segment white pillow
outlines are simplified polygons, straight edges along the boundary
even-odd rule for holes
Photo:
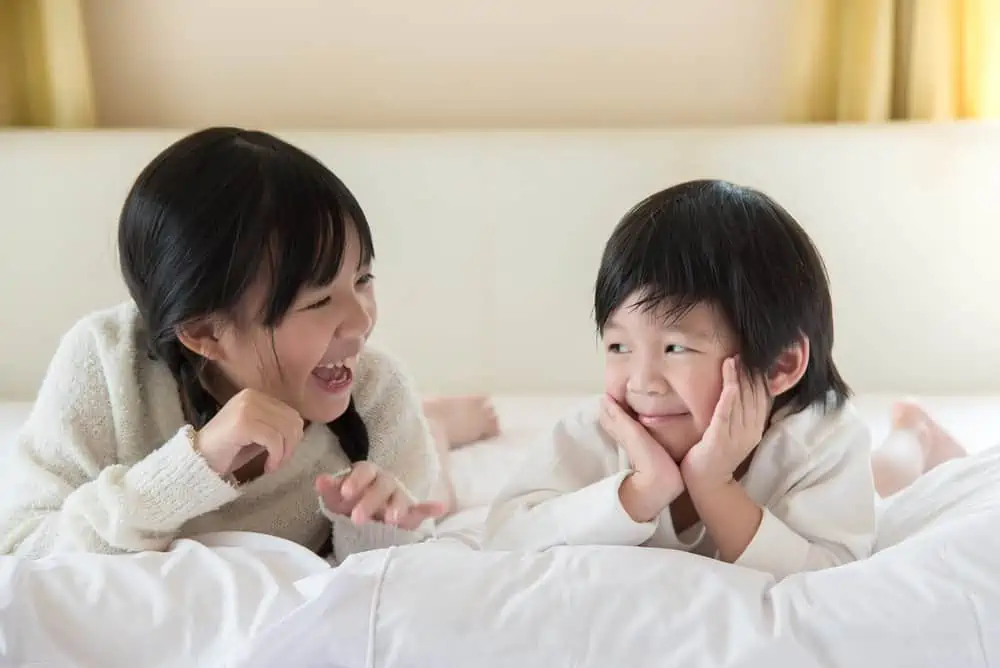
[[[685,666],[691,668],[728,666],[782,668],[885,666],[927,667],[1000,665],[1000,453],[1000,449],[939,468],[888,505],[884,519],[885,549],[870,559],[829,570],[795,575],[776,585],[764,574],[678,552],[635,548],[557,548],[541,554],[481,553],[445,541],[361,555],[313,579],[314,596],[293,616],[263,631],[247,649],[244,668],[263,668],[282,656],[295,665],[396,668],[572,665],[576,668]],[[359,639],[357,617],[365,613],[342,596],[349,582],[366,579],[384,568],[385,574],[371,593],[374,605],[367,637]],[[357,657],[367,642],[365,662]]]
[[[770,576],[684,553],[637,548],[561,548],[538,554],[477,552],[451,540],[356,555],[334,570],[303,548],[275,538],[250,534],[225,534],[178,542],[170,552],[114,557],[67,553],[36,561],[0,557],[0,664],[135,666],[273,666],[280,663],[315,668],[425,668],[566,665],[582,668],[617,666],[751,667],[962,666],[1000,666],[1000,456],[1000,449],[938,468],[887,506],[882,531],[886,548],[871,559],[830,570],[793,576],[772,587]]]
[[[293,583],[316,573],[330,570],[326,562],[304,548],[285,540],[257,534],[220,533],[193,540],[177,541],[169,552],[114,556],[67,552],[35,561],[0,556],[0,665],[91,666],[133,668],[140,666],[217,666],[259,628],[287,615],[306,600]]]

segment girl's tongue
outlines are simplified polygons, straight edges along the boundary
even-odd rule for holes
[[[340,382],[346,378],[350,371],[342,364],[332,368],[323,366],[315,368],[312,373],[315,376],[326,383],[335,383]]]

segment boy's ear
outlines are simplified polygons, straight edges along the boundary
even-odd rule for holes
[[[224,348],[220,342],[219,323],[212,318],[199,318],[180,325],[176,329],[176,334],[181,344],[200,357],[217,362],[224,356]]]
[[[767,384],[769,393],[775,397],[793,388],[801,379],[807,370],[810,351],[810,343],[807,336],[800,334],[797,340],[783,351],[779,355],[767,374]]]

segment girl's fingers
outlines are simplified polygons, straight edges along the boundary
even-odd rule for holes
[[[403,519],[397,522],[397,525],[404,530],[413,531],[423,522],[429,518],[437,518],[441,516],[445,513],[445,508],[444,504],[437,502],[427,502],[411,505]]]
[[[406,518],[413,504],[412,500],[398,487],[391,496],[386,505],[384,516],[384,523],[397,525]]]
[[[265,420],[255,420],[249,425],[250,433],[253,443],[265,449],[268,453],[265,465],[265,472],[272,472],[278,468],[285,459],[287,449],[285,439],[282,433]]]
[[[359,462],[353,466],[351,471],[344,481],[341,490],[346,499],[353,500],[359,498],[364,492],[375,480],[379,470],[373,465],[368,462]]]
[[[381,474],[368,486],[360,500],[355,504],[351,514],[351,518],[357,525],[382,518],[387,504],[397,488],[396,482],[389,475]]]
[[[324,507],[330,512],[344,515],[349,514],[351,507],[350,503],[345,499],[342,493],[342,484],[344,480],[344,476],[335,476],[327,474],[317,476],[314,485],[315,491],[321,499]]]

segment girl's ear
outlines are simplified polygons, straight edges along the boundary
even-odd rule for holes
[[[807,369],[809,360],[810,344],[808,337],[800,334],[799,338],[790,346],[780,353],[777,359],[768,372],[767,377],[767,384],[769,393],[775,397],[791,389],[801,380]]]
[[[176,331],[177,337],[181,344],[197,355],[214,362],[220,362],[224,357],[225,350],[220,341],[220,323],[212,318],[199,318],[177,326]]]

